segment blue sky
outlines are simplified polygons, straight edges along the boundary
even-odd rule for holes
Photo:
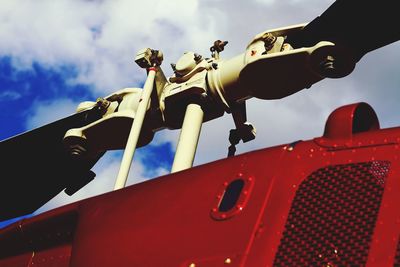
[[[173,74],[168,63],[176,62],[183,52],[193,51],[209,57],[209,48],[216,39],[228,40],[229,44],[221,55],[225,59],[242,53],[249,42],[256,34],[269,29],[311,21],[329,6],[334,0],[290,0],[286,1],[262,0],[239,1],[223,0],[181,0],[169,1],[155,0],[151,6],[142,1],[120,0],[89,1],[49,0],[39,1],[5,0],[0,3],[0,124],[0,140],[72,114],[81,101],[94,100],[126,87],[140,87],[145,79],[145,72],[132,61],[139,50],[146,47],[163,50],[165,59],[162,68],[167,75]],[[398,104],[400,79],[398,74],[400,45],[396,43],[365,56],[358,64],[354,72],[347,77],[339,80],[325,80],[288,98],[276,101],[265,101],[254,99],[247,101],[248,117],[257,129],[257,140],[238,146],[238,153],[303,139],[309,139],[322,134],[325,121],[330,112],[341,105],[362,101],[370,103],[375,109],[383,127],[397,126],[400,109]],[[138,150],[128,182],[131,185],[169,172],[179,132],[166,130],[157,133],[154,140],[149,146]],[[118,171],[121,151],[108,153],[94,168],[98,178],[71,197],[61,194],[36,212],[42,212],[72,202],[112,190],[115,177]],[[226,157],[229,131],[234,125],[229,115],[204,124],[195,161],[197,165]]]
[[[65,82],[72,77],[76,76],[76,69],[72,66],[66,66],[59,70],[46,69],[39,64],[33,63],[31,69],[19,71],[12,66],[12,58],[3,56],[0,60],[0,85],[2,90],[0,94],[1,112],[0,118],[3,124],[8,126],[3,128],[0,134],[0,140],[4,139],[20,133],[27,130],[27,119],[30,115],[30,112],[35,112],[34,107],[35,103],[42,102],[50,102],[55,99],[66,98],[74,101],[78,101],[82,99],[94,99],[88,85],[80,85],[70,86]]]

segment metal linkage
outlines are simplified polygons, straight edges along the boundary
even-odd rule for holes
[[[156,73],[156,66],[160,65],[162,60],[162,53],[158,51],[149,49],[145,49],[140,51],[136,58],[135,62],[143,68],[147,68],[148,74],[142,93],[141,100],[137,109],[128,138],[126,146],[121,163],[120,169],[115,183],[114,190],[117,190],[125,187],[127,180],[130,168],[139,138],[149,102],[153,90]]]
[[[242,139],[243,143],[244,143],[255,139],[256,135],[256,133],[255,129],[251,124],[246,122],[247,123],[244,123],[239,127],[235,129],[230,130],[229,140],[230,144],[229,148],[228,149],[228,157],[231,157],[235,155],[236,150],[236,146]]]
[[[231,144],[228,156],[233,156],[236,150],[235,146],[241,141],[246,142],[255,139],[255,129],[246,119],[245,101],[252,97],[263,99],[280,99],[312,85],[325,77],[341,77],[351,72],[353,65],[347,63],[345,54],[332,42],[322,41],[310,47],[293,48],[286,40],[288,36],[297,33],[303,29],[305,25],[296,25],[263,32],[255,36],[243,53],[229,60],[223,60],[219,56],[229,42],[218,40],[210,47],[212,58],[207,58],[193,52],[187,52],[172,66],[174,73],[173,77],[166,78],[159,67],[163,58],[162,52],[148,48],[140,51],[134,61],[141,67],[147,69],[148,75],[143,91],[116,94],[120,100],[111,96],[93,103],[86,103],[80,107],[84,109],[95,106],[103,112],[101,120],[84,128],[69,130],[64,142],[71,148],[73,155],[81,156],[86,153],[85,142],[102,143],[97,146],[86,146],[91,149],[95,148],[101,152],[112,149],[120,149],[125,146],[127,128],[131,127],[129,133],[120,169],[114,189],[119,189],[125,186],[136,147],[146,145],[151,141],[155,132],[164,129],[177,129],[182,128],[172,168],[172,173],[192,167],[203,122],[213,120],[227,113],[232,113],[236,128],[231,130],[229,140]],[[123,129],[124,135],[117,140],[112,132],[103,139],[99,139],[95,133],[107,129],[107,124],[118,122],[118,129]],[[149,123],[142,129],[146,112]],[[282,79],[282,73],[291,79]],[[129,124],[133,117],[133,124]]]

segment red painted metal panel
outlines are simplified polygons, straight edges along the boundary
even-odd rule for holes
[[[274,266],[292,266],[296,265],[311,266],[365,266],[367,260],[373,232],[375,227],[387,176],[390,168],[390,161],[369,161],[365,162],[333,165],[317,169],[305,179],[299,186],[291,206],[279,247],[274,260]]]
[[[20,222],[0,231],[0,266],[26,266],[31,263],[46,266],[68,266],[68,255],[72,252],[70,266],[224,266],[272,266],[283,237],[288,218],[299,188],[311,174],[322,168],[328,169],[334,166],[351,166],[367,162],[390,162],[390,170],[385,177],[383,193],[371,240],[368,245],[368,256],[366,266],[393,266],[400,236],[400,210],[397,206],[400,200],[399,157],[400,128],[378,130],[373,127],[362,133],[352,133],[349,138],[333,138],[329,135],[311,140],[262,150],[219,161],[129,187],[125,189],[99,196]],[[239,196],[237,205],[243,207],[241,211],[228,210],[222,219],[223,212],[215,212],[227,184],[239,178],[251,178],[252,182],[244,185],[243,190],[249,194]],[[62,232],[71,232],[68,238],[45,239],[46,235],[55,236]],[[352,118],[349,109],[342,114],[347,119]]]
[[[0,259],[0,267],[26,267],[30,266],[33,254],[32,252],[27,252],[29,253],[25,253],[18,255],[8,256],[10,257]]]
[[[329,139],[334,139],[332,140],[341,139],[352,139],[352,135],[355,133],[376,130],[380,128],[379,122],[376,114],[372,107],[368,104],[363,102],[343,106],[338,108],[331,113],[327,120],[323,136]]]
[[[82,203],[80,213],[80,219],[73,245],[72,266],[125,266],[129,265],[154,266],[183,266],[188,262],[194,263],[206,261],[211,258],[225,259],[230,258],[233,262],[242,261],[249,248],[255,228],[259,219],[259,212],[264,204],[271,180],[267,178],[275,169],[282,153],[282,148],[272,148],[269,153],[259,152],[244,155],[228,160],[217,162],[157,179],[141,184]],[[241,213],[226,220],[216,220],[211,217],[210,213],[215,204],[215,198],[219,192],[221,184],[240,176],[245,177],[254,177],[254,187],[246,205]],[[96,251],[96,257],[87,257],[92,251]],[[255,159],[262,159],[265,163],[261,166]],[[119,247],[111,250],[110,247]]]
[[[37,266],[42,267],[66,267],[70,266],[70,261],[71,251],[72,249],[71,244],[65,244],[67,245],[63,245],[55,247],[40,251],[35,252],[29,267],[33,267]]]
[[[399,190],[400,186],[398,177],[399,167],[399,141],[400,128],[389,129],[354,135],[351,141],[352,145],[356,143],[358,147],[350,146],[346,148],[341,146],[324,147],[318,146],[319,142],[300,142],[294,148],[286,149],[287,153],[278,167],[282,170],[276,179],[269,202],[264,211],[259,231],[247,261],[248,266],[272,266],[274,258],[282,238],[284,228],[291,205],[299,186],[306,177],[317,169],[326,166],[378,160],[391,161],[391,169],[386,180],[386,185],[372,241],[370,247],[367,266],[393,266],[393,259],[395,254],[396,244],[399,234],[399,212],[396,206],[400,199]],[[383,237],[385,242],[380,241]]]
[[[29,245],[27,243],[22,232],[21,227],[23,220],[16,222],[11,225],[7,226],[6,228],[0,229],[0,259],[5,260],[6,258],[25,253],[30,251]],[[12,266],[14,265],[9,265]]]
[[[0,231],[0,266],[5,266],[9,267],[18,266],[42,266],[46,267],[61,266],[69,266],[69,262],[71,251],[71,242],[73,237],[78,216],[77,209],[78,205],[74,203],[31,218],[22,220]]]
[[[252,194],[252,190],[254,186],[254,182],[255,178],[253,176],[243,177],[243,173],[239,173],[237,177],[233,177],[232,181],[225,181],[221,186],[216,195],[212,209],[210,214],[213,219],[220,220],[224,220],[229,219],[234,216],[236,216],[243,211],[246,207],[249,199]],[[239,196],[234,205],[234,207],[229,210],[225,211],[220,211],[220,205],[222,200],[227,196],[225,196],[228,186],[235,181],[243,181],[243,187]]]

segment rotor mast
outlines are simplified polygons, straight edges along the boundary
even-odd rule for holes
[[[172,167],[171,172],[172,173],[187,169],[192,167],[197,147],[202,125],[203,121],[204,113],[200,104],[192,103],[187,106],[183,123]]]

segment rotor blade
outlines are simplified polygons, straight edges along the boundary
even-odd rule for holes
[[[0,221],[19,216],[31,213],[40,207],[64,189],[70,187],[76,187],[76,183],[85,184],[94,178],[94,173],[90,171],[91,168],[104,153],[100,153],[92,158],[76,162],[72,159],[64,148],[63,142],[63,138],[67,130],[84,126],[102,117],[96,109],[81,112],[33,130],[0,142],[0,165],[1,169],[0,182]]]
[[[391,0],[376,1],[354,0],[337,0],[320,16],[315,19],[303,28],[303,30],[296,34],[288,37],[287,42],[296,48],[313,46],[320,41],[330,41],[338,45],[345,47],[353,56],[356,62],[367,53],[396,41],[400,39],[399,15],[398,14],[397,1]]]

